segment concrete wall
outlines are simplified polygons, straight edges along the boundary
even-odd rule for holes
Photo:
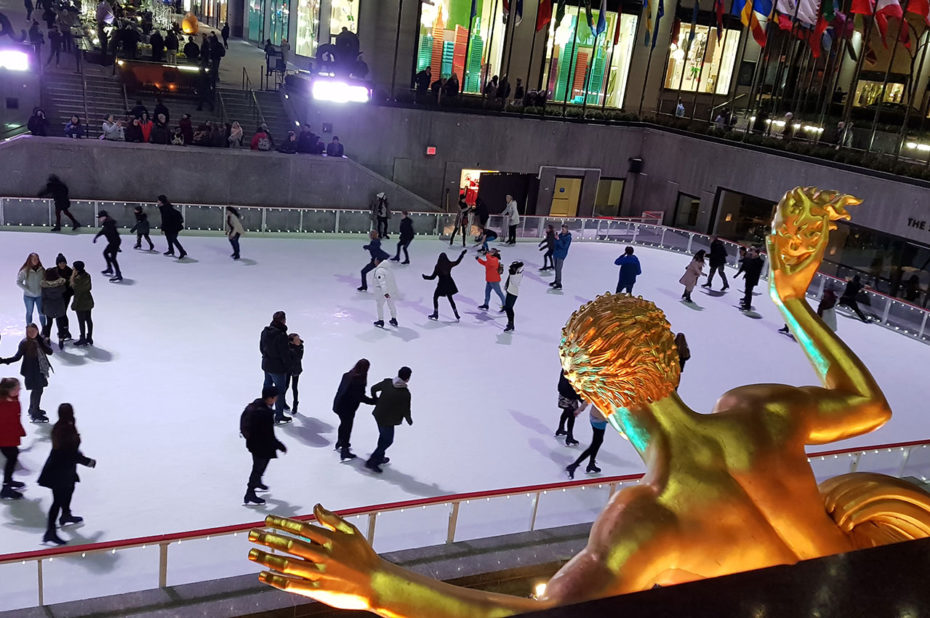
[[[388,192],[395,207],[416,210],[435,210],[435,206],[351,160],[237,150],[133,144],[59,138],[38,138],[23,136],[0,145],[0,195],[14,196],[35,194],[43,187],[48,174],[56,173],[69,185],[72,197],[107,200],[150,201],[163,192],[174,202],[291,207],[345,208],[367,208],[370,198],[380,191]]]

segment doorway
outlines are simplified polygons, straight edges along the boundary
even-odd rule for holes
[[[553,197],[550,209],[550,216],[557,217],[573,217],[577,216],[578,208],[583,181],[583,178],[577,177],[556,177],[553,193]]]
[[[624,179],[617,179],[601,178],[598,183],[595,201],[595,216],[604,217],[619,217],[624,183]]]
[[[681,229],[696,231],[698,218],[700,211],[700,198],[679,192],[675,208],[672,226],[676,228]]]

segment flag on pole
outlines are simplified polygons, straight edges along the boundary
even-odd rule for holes
[[[906,12],[921,16],[926,24],[930,26],[930,2],[927,0],[909,0],[906,7]]]
[[[615,46],[620,43],[621,32],[621,28],[622,12],[617,12],[617,20],[615,24],[615,30],[614,34],[613,45]]]
[[[471,4],[470,13],[470,17],[471,21],[473,21],[477,14],[477,0],[472,0]],[[471,27],[471,23],[470,21],[469,28]]]
[[[804,24],[812,26],[816,25],[819,16],[820,2],[819,0],[799,0],[797,12],[797,20]]]
[[[718,42],[719,43],[722,37],[723,25],[723,17],[725,10],[724,4],[724,0],[715,0],[714,7],[716,15],[717,32],[716,34]]]
[[[605,32],[607,28],[606,20],[607,4],[606,0],[601,0],[598,18],[595,30],[595,35],[596,37]]]
[[[591,0],[584,0],[586,22],[588,27],[590,31],[594,31],[594,25],[593,14],[591,6]]]
[[[651,49],[654,49],[657,43],[658,33],[662,17],[664,16],[664,0],[658,0],[657,12],[656,17],[651,45]]]
[[[646,24],[644,40],[644,45],[649,46],[651,33],[653,28],[652,13],[652,9],[650,0],[644,0],[643,6],[643,10]]]
[[[774,11],[772,0],[734,0],[732,11],[733,15],[739,15],[744,26],[750,27],[754,39],[760,46],[764,47],[767,41],[765,31],[765,24]]]
[[[555,16],[556,28],[560,24],[565,15],[565,0],[558,0],[558,4],[556,10]]]
[[[878,0],[876,4],[875,13],[875,20],[882,38],[883,45],[887,47],[886,37],[889,18],[895,18],[899,20],[903,20],[903,12],[898,0]]]
[[[698,16],[699,9],[699,5],[698,0],[694,0],[694,4],[692,12],[691,21],[691,28],[689,34],[688,40],[689,48],[692,43],[695,37],[696,24]]]
[[[552,0],[540,0],[537,11],[536,24],[536,31],[538,32],[547,27],[552,18]]]
[[[670,35],[670,43],[677,43],[680,37],[681,23],[680,19],[676,15],[673,24]]]
[[[515,26],[519,26],[522,22],[523,4],[523,0],[516,0],[516,9]],[[510,13],[510,0],[503,0],[503,11],[505,22],[508,17]]]

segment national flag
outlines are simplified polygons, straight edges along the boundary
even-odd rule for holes
[[[819,0],[799,0],[797,14],[797,20],[804,24],[812,26],[816,25],[818,20],[820,4]]]
[[[808,44],[812,51],[813,58],[819,58],[823,47],[823,37],[829,25],[822,13],[817,22],[808,39]],[[825,2],[829,2],[831,0],[825,0]]]
[[[872,16],[875,8],[875,0],[852,0],[852,3],[849,12],[853,14]]]
[[[927,0],[909,0],[906,7],[906,12],[918,15],[922,17],[926,24],[930,25],[930,2]]]
[[[664,16],[664,0],[658,0],[658,2],[656,18],[651,45],[651,49],[655,48],[658,36],[658,33],[662,17]]]
[[[716,14],[717,34],[717,39],[719,44],[722,37],[723,31],[723,17],[725,10],[724,4],[724,0],[715,0],[714,9]]]
[[[695,37],[695,32],[699,9],[699,5],[698,0],[694,0],[694,4],[692,12],[691,23],[691,28],[689,34],[688,40],[689,46],[692,44]]]
[[[622,12],[617,12],[617,20],[615,24],[615,31],[614,35],[613,44],[615,46],[620,43],[621,32],[621,28]]]
[[[734,0],[732,11],[733,14],[740,15],[743,25],[750,27],[754,38],[759,45],[764,47],[767,41],[765,30],[765,23],[773,12],[773,5],[772,0]]]
[[[670,43],[677,44],[680,37],[681,23],[680,19],[676,15],[673,24],[670,35]]]
[[[606,4],[606,0],[601,0],[597,23],[595,29],[595,37],[596,37],[605,32],[607,28],[606,19],[607,8]]]
[[[560,24],[565,15],[565,0],[558,0],[558,4],[556,8],[555,17],[556,27]]]
[[[650,37],[652,32],[653,26],[651,10],[651,5],[650,0],[644,0],[644,13],[646,24],[644,40],[644,43],[647,47],[650,43]]]
[[[538,32],[546,28],[546,27],[550,22],[552,18],[552,0],[540,0],[540,2],[537,10],[536,25],[536,31]]]
[[[776,12],[776,21],[779,28],[784,31],[789,31],[793,29],[793,23],[790,17],[785,14],[780,12]]]
[[[832,24],[834,22],[836,15],[836,0],[823,0],[821,6],[821,10],[823,17],[827,20],[828,24]]]
[[[903,19],[903,12],[898,0],[878,0],[875,9],[875,21],[881,36],[883,44],[887,47],[886,38],[888,22],[888,18],[895,18],[899,20]]]
[[[585,8],[585,12],[586,22],[589,30],[593,32],[595,27],[594,25],[593,12],[591,6],[591,0],[584,0]]]
[[[471,21],[473,21],[477,14],[477,0],[472,0],[470,10],[470,20],[469,27],[471,27]]]
[[[516,8],[515,6],[516,13],[515,22],[515,26],[519,26],[522,22],[523,4],[523,0],[516,0]],[[510,14],[510,0],[503,0],[503,11],[505,22]]]

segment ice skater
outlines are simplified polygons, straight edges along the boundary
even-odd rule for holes
[[[740,308],[744,311],[752,310],[752,294],[754,287],[759,283],[764,262],[758,249],[754,248],[749,248],[742,266],[744,277],[745,287],[744,296]]]
[[[351,452],[351,436],[355,414],[361,403],[374,405],[377,401],[366,394],[368,372],[370,367],[370,362],[363,358],[356,362],[351,370],[343,374],[333,402],[333,411],[340,418],[335,449],[340,451],[340,461],[355,459],[356,455]]]
[[[163,194],[157,197],[157,204],[161,217],[161,228],[166,238],[168,244],[167,251],[162,255],[174,256],[174,248],[177,247],[178,251],[178,260],[181,260],[188,255],[178,241],[178,235],[183,229],[183,216],[168,200],[166,196]]]
[[[636,281],[637,276],[642,274],[640,263],[637,256],[634,255],[634,248],[628,245],[625,249],[624,254],[616,259],[614,264],[620,267],[618,282],[616,290],[618,294],[625,291],[629,295],[633,295],[633,287]]]
[[[372,202],[371,209],[372,215],[376,222],[376,234],[379,239],[389,239],[388,230],[388,223],[391,216],[391,212],[388,200],[384,192],[379,192]]]
[[[572,240],[572,236],[567,225],[563,224],[561,227],[561,231],[555,241],[553,249],[553,253],[555,276],[555,280],[548,285],[555,289],[562,289],[562,271],[564,262],[567,257]]]
[[[80,480],[76,469],[78,464],[95,469],[96,461],[85,456],[80,450],[81,438],[76,428],[73,406],[68,403],[62,403],[58,409],[58,419],[51,432],[52,449],[38,479],[38,484],[51,490],[53,501],[48,513],[47,526],[43,542],[63,545],[67,542],[58,537],[56,529],[56,518],[61,526],[82,523],[84,518],[73,515],[70,507],[76,483]]]
[[[460,263],[467,251],[463,249],[456,261],[450,261],[448,257],[445,253],[441,253],[439,256],[433,272],[429,275],[422,274],[423,279],[428,280],[438,279],[437,284],[433,297],[433,313],[428,316],[429,319],[438,320],[438,300],[441,296],[447,298],[457,321],[460,319],[453,297],[459,291],[451,275],[452,269]]]
[[[304,343],[298,333],[290,333],[288,337],[289,363],[287,376],[285,380],[286,388],[291,389],[293,406],[288,406],[286,399],[286,391],[280,395],[284,399],[283,410],[290,410],[294,415],[298,414],[299,402],[299,389],[298,391],[299,378],[302,373],[302,361],[304,354]]]
[[[30,253],[17,275],[17,284],[23,291],[23,296],[26,312],[26,325],[33,323],[33,313],[37,308],[41,325],[45,325],[46,319],[42,310],[42,291],[41,284],[45,276],[45,270],[37,253]]]
[[[500,261],[500,253],[496,248],[492,248],[487,253],[484,260],[478,256],[475,257],[476,261],[485,268],[485,294],[483,304],[478,306],[479,309],[488,310],[489,308],[490,295],[492,291],[497,295],[503,307],[506,301],[500,285],[503,268]]]
[[[859,318],[865,323],[870,323],[869,319],[861,310],[858,305],[858,295],[864,288],[859,275],[854,275],[852,279],[848,281],[842,294],[838,301],[838,305],[847,307],[856,313]]]
[[[67,308],[67,303],[65,299],[66,285],[67,281],[60,275],[57,268],[50,268],[45,271],[45,279],[41,282],[42,290],[42,309],[46,319],[42,329],[42,338],[50,340],[53,320],[57,325],[57,331],[59,350],[63,349],[65,341],[70,340],[71,336],[67,326],[69,326],[66,314]]]
[[[704,266],[705,250],[699,250],[693,257],[679,281],[684,287],[684,291],[681,298],[686,302],[692,303],[691,294],[699,279],[701,277]]]
[[[691,357],[690,350],[684,333],[679,331],[676,335],[674,340],[678,355],[680,369],[682,373],[686,363]]]
[[[79,339],[74,345],[78,347],[93,345],[93,331],[92,310],[94,306],[94,300],[91,292],[92,288],[91,276],[86,271],[84,262],[77,260],[74,264],[74,270],[71,276],[71,284],[74,294],[71,308],[76,312],[79,328]]]
[[[12,357],[0,359],[0,364],[10,364],[22,360],[20,372],[24,379],[25,387],[30,393],[30,406],[28,412],[32,422],[41,423],[49,422],[47,415],[41,408],[41,400],[44,390],[48,385],[48,376],[51,369],[51,365],[47,357],[54,352],[45,339],[40,336],[38,325],[31,324],[26,327],[26,336],[19,344],[16,354]]]
[[[547,271],[554,268],[553,254],[556,237],[554,226],[549,223],[544,238],[538,245],[540,251],[545,251],[543,258],[544,258],[544,265],[538,270],[543,271]]]
[[[291,360],[286,322],[286,315],[284,311],[278,311],[273,314],[271,323],[263,329],[260,338],[260,350],[262,357],[262,369],[264,373],[263,389],[273,386],[277,389],[274,422],[279,423],[287,423],[293,420],[284,414],[284,394],[287,388],[286,379]]]
[[[518,297],[520,285],[522,281],[524,264],[519,261],[515,261],[510,264],[508,278],[505,283],[506,299],[503,307],[508,319],[504,332],[510,332],[514,330],[514,307]]]
[[[376,265],[376,260],[385,260],[390,256],[381,247],[381,241],[376,231],[370,231],[369,236],[370,240],[368,244],[363,246],[363,249],[368,251],[370,255],[370,261],[361,271],[361,285],[357,291],[367,291],[367,273],[375,269]]]
[[[240,212],[235,207],[226,206],[226,216],[225,229],[228,239],[233,250],[231,256],[233,260],[240,260],[240,238],[245,232],[241,222]]]
[[[106,239],[108,244],[102,253],[106,262],[106,269],[101,272],[105,275],[110,275],[109,282],[119,282],[123,279],[117,259],[117,255],[120,251],[121,239],[117,228],[116,221],[109,216],[106,210],[101,210],[98,214],[98,220],[101,221],[102,226],[100,230],[93,239],[94,244],[102,234]]]
[[[581,454],[575,461],[566,467],[566,471],[570,479],[574,479],[574,474],[577,468],[588,458],[589,461],[585,471],[590,474],[596,474],[602,471],[596,464],[596,457],[603,442],[607,424],[607,420],[604,414],[592,404],[589,409],[590,422],[592,429],[592,440],[590,445]]]
[[[566,436],[566,446],[578,445],[578,441],[574,439],[573,432],[576,415],[582,411],[586,405],[575,391],[571,384],[561,370],[558,385],[558,406],[562,410],[559,422],[559,427],[555,433],[555,437]]]
[[[18,490],[24,487],[24,483],[14,480],[13,476],[17,463],[21,438],[26,434],[21,422],[21,406],[19,401],[20,383],[16,378],[2,378],[0,382],[0,451],[5,459],[3,482],[0,498],[7,499],[19,499],[24,496]]]
[[[82,227],[70,212],[70,205],[69,190],[66,184],[56,175],[53,174],[48,177],[47,185],[38,195],[38,197],[50,197],[54,200],[56,222],[50,231],[60,231],[61,227],[61,216],[63,212],[72,222],[72,232]]]
[[[141,249],[142,240],[145,239],[149,246],[149,251],[154,251],[154,245],[150,238],[150,224],[148,220],[148,216],[144,211],[143,206],[136,206],[134,210],[134,214],[136,221],[132,228],[130,229],[130,233],[136,233],[136,243],[133,248],[136,249]]]
[[[718,271],[723,283],[722,291],[728,290],[729,286],[725,272],[726,264],[728,255],[724,244],[717,235],[714,235],[710,243],[709,260],[710,269],[706,283],[702,285],[702,287],[711,289],[714,276]]]
[[[520,217],[516,200],[509,194],[505,196],[506,206],[502,213],[508,227],[508,238],[505,244],[512,245],[516,245],[516,230],[520,222]]]
[[[498,239],[498,234],[494,230],[487,228],[482,228],[475,245],[479,253],[487,253],[489,249],[487,244]]]
[[[393,272],[389,269],[387,261],[375,258],[376,268],[374,272],[375,287],[377,291],[376,297],[378,320],[374,322],[374,325],[380,328],[384,328],[384,305],[387,304],[391,315],[390,325],[396,327],[398,325],[395,301],[398,292]]]
[[[391,261],[399,261],[401,249],[403,250],[405,258],[402,264],[410,264],[408,249],[415,236],[412,220],[409,215],[409,211],[404,210],[402,213],[402,218],[399,225],[399,240],[395,257],[391,258]]]
[[[393,444],[395,431],[395,427],[400,425],[404,419],[412,427],[411,404],[411,396],[408,386],[412,372],[410,367],[401,367],[396,378],[387,378],[371,387],[371,396],[376,401],[373,413],[378,425],[379,437],[376,449],[365,463],[366,468],[378,473],[384,472],[380,466],[389,462],[389,458],[385,456],[387,449]]]
[[[453,245],[457,232],[461,231],[462,239],[462,246],[465,247],[467,242],[467,236],[469,232],[469,217],[473,212],[473,210],[466,201],[464,195],[460,195],[458,206],[460,210],[454,222],[449,244],[451,246]]]
[[[277,451],[287,452],[286,446],[276,438],[274,429],[275,419],[275,412],[271,407],[278,408],[279,390],[274,386],[265,386],[262,391],[262,395],[247,406],[240,417],[240,432],[246,441],[246,447],[252,458],[252,466],[243,502],[247,505],[251,503],[260,505],[266,502],[255,494],[256,490],[268,491],[269,487],[263,484],[262,478],[271,459],[277,458]]]
[[[824,291],[821,299],[818,305],[817,314],[830,329],[835,333],[837,329],[837,323],[835,309],[837,302],[837,297],[833,287],[827,287]]]

